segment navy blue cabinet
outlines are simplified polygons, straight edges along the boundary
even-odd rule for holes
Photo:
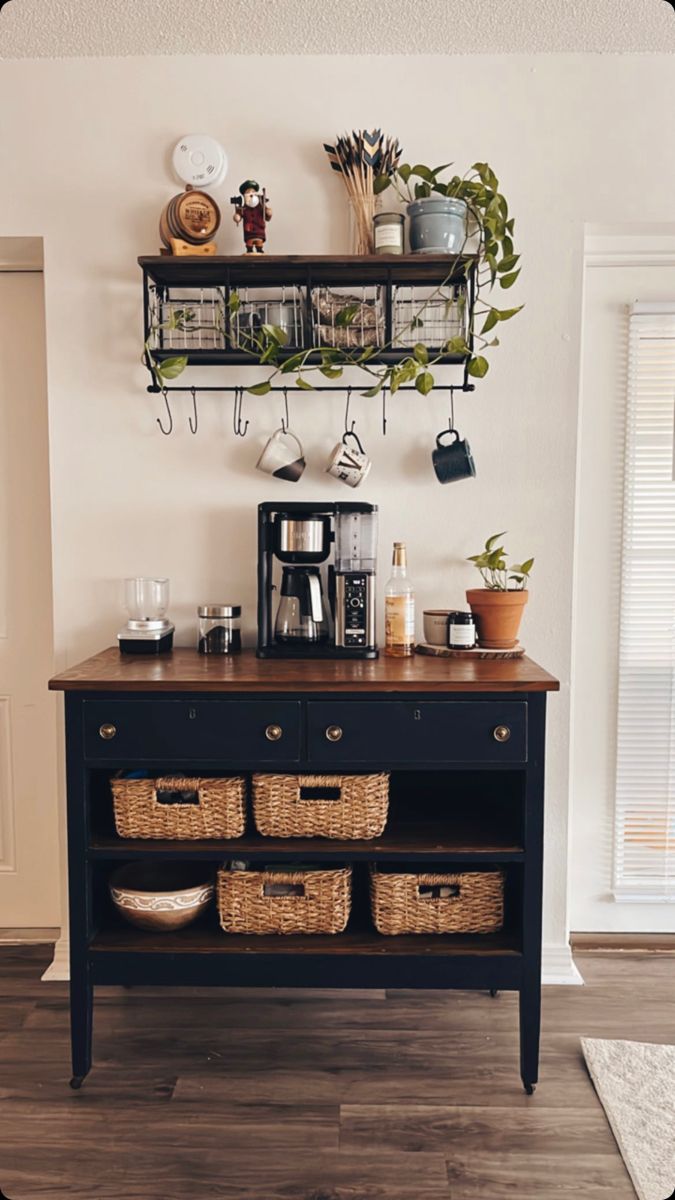
[[[100,984],[450,988],[513,989],[520,994],[521,1077],[528,1092],[538,1079],[545,724],[546,692],[557,689],[557,681],[527,658],[511,662],[435,660],[352,662],[261,662],[248,652],[228,662],[206,661],[194,652],[180,649],[157,660],[125,659],[111,649],[53,679],[49,686],[66,693],[66,717],[73,1086],[79,1087],[91,1067],[94,988]],[[161,774],[280,772],[307,774],[391,771],[390,814],[385,832],[371,843],[306,839],[263,839],[250,823],[242,839],[226,842],[125,841],[115,834],[109,780],[121,767]],[[108,875],[122,861],[149,856],[202,861],[207,872],[226,858],[289,862],[352,862],[354,874],[354,906],[346,931],[336,936],[251,936],[222,934],[215,916],[176,933],[150,934],[120,923],[108,900]],[[435,864],[440,871],[502,869],[505,876],[505,927],[495,934],[379,936],[366,906],[369,863]]]

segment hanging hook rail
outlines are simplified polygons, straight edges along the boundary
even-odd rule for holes
[[[198,415],[196,395],[196,389],[194,386],[190,388],[191,392],[193,405],[193,416],[189,416],[189,427],[192,434],[195,435],[198,430]]]
[[[247,418],[242,427],[242,411],[244,388],[240,386],[233,389],[218,389],[221,390],[234,390],[233,421],[233,428],[235,436],[241,437],[245,437],[249,426],[249,422]]]
[[[169,420],[169,428],[166,430],[162,424],[161,418],[157,417],[157,423],[161,431],[165,436],[169,436],[173,430],[173,419],[168,399],[168,389],[163,387],[162,392]]]
[[[248,391],[241,385],[217,386],[205,385],[199,387],[199,393],[214,393],[231,394]],[[149,385],[146,390],[152,394],[167,393],[190,393],[192,389],[188,386],[159,387],[155,385]],[[465,392],[472,392],[476,389],[474,384],[460,385],[434,384],[434,392],[441,393],[457,390]],[[344,393],[345,387],[344,385],[318,385],[312,389],[318,393]],[[286,391],[298,392],[307,390],[294,387],[270,386],[270,394],[279,393]],[[415,386],[401,385],[396,392],[417,392]],[[352,385],[352,391],[362,391],[359,387]]]

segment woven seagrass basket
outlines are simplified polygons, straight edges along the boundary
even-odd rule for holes
[[[504,873],[500,871],[449,873],[385,873],[372,868],[370,882],[372,918],[379,933],[386,935],[417,933],[491,933],[503,928]]]
[[[217,884],[217,900],[221,927],[226,933],[260,934],[338,934],[344,930],[349,919],[351,903],[351,867],[341,867],[336,869],[273,871],[264,870],[256,871],[219,870]]]
[[[242,777],[208,778],[164,777],[156,779],[132,779],[118,778],[111,780],[116,830],[122,838],[156,839],[232,839],[241,837],[245,829],[245,781]]]
[[[387,821],[389,798],[389,773],[365,775],[308,775],[254,774],[253,779],[253,810],[256,827],[264,837],[321,837],[346,840],[375,838],[382,834]]]

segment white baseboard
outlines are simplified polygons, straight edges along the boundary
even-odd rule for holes
[[[67,933],[64,933],[55,944],[53,957],[52,961],[42,976],[42,981],[52,982],[53,981],[69,981],[69,938]]]
[[[583,985],[584,981],[574,961],[570,946],[566,944],[544,944],[542,950],[542,984],[547,985]]]
[[[547,985],[583,985],[584,981],[575,964],[569,945],[563,944],[544,944],[542,956],[542,984]],[[54,958],[42,977],[43,981],[67,981],[69,977],[69,939],[65,933],[56,944],[54,951]]]
[[[5,927],[0,929],[0,946],[21,945],[38,945],[54,943],[59,939],[60,929],[51,927]]]

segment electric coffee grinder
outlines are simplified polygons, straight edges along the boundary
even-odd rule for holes
[[[126,625],[117,635],[120,652],[126,654],[158,654],[170,651],[173,644],[174,624],[165,617],[169,601],[169,580],[165,578],[138,577],[125,579],[125,605],[129,618]]]
[[[377,506],[362,503],[340,502],[311,504],[298,502],[285,504],[263,503],[258,509],[258,658],[376,658],[378,654],[375,629],[376,596]]]

